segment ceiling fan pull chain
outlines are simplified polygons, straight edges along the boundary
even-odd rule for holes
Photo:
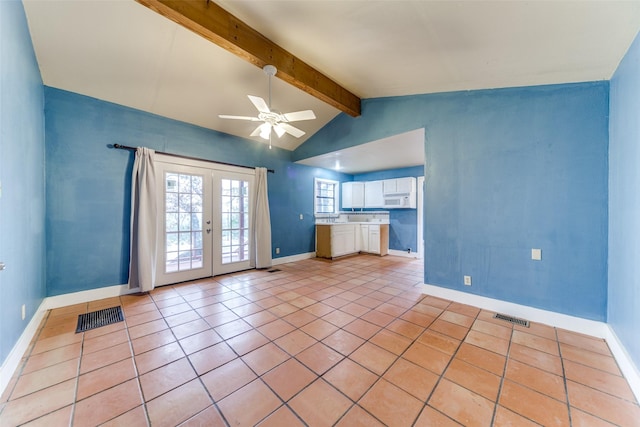
[[[272,101],[271,96],[272,92],[271,81],[271,74],[269,74],[268,77],[268,86],[269,104],[269,109],[271,110],[272,107],[271,102]]]
[[[271,112],[271,92],[272,94],[271,86],[271,82],[272,74],[268,72],[267,71],[268,77],[268,85],[269,105],[269,109]],[[271,140],[272,136],[272,130],[270,125],[269,132],[269,147],[270,151],[272,148],[272,144]]]

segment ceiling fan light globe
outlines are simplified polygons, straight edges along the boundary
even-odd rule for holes
[[[270,136],[271,132],[271,124],[267,123],[264,123],[264,124],[260,126],[261,130],[260,133],[260,137],[266,140],[268,140]]]

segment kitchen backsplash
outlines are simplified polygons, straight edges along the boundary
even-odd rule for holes
[[[315,220],[317,224],[338,223],[363,222],[371,222],[376,223],[389,224],[389,211],[374,211],[352,212],[345,211],[334,214],[315,214]]]

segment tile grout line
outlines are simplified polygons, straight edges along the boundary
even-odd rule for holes
[[[127,336],[127,340],[133,364],[135,377],[142,402],[142,407],[144,411],[146,421],[148,426],[151,426],[151,422],[148,411],[145,398],[140,379],[140,374],[138,368],[132,341],[127,321],[127,317],[124,313],[124,308],[123,311],[123,320],[125,324],[125,328]],[[121,306],[124,306],[121,295],[119,298]],[[124,414],[119,414],[116,418]],[[130,411],[134,409],[133,407]]]
[[[302,418],[289,404],[290,401],[307,389],[313,384],[317,381],[321,379],[329,386],[336,390],[339,393],[344,396],[352,402],[353,402],[345,412],[336,422],[336,423],[348,413],[349,411],[356,403],[351,400],[348,396],[344,395],[341,391],[336,389],[330,382],[323,378],[324,374],[332,368],[330,368],[325,372],[321,375],[318,375],[312,368],[308,366],[303,362],[297,359],[295,354],[294,356],[286,350],[279,346],[275,341],[280,338],[289,334],[288,333],[279,337],[274,340],[269,339],[269,343],[273,344],[278,348],[285,352],[290,358],[278,364],[262,374],[263,375],[258,375],[257,379],[260,379],[265,386],[273,393],[277,396],[277,397],[283,404],[281,405],[273,411],[265,415],[259,422],[262,422],[281,408],[284,407],[288,408],[294,416],[298,419],[305,425],[308,425]],[[292,359],[296,361],[309,370],[317,377],[308,384],[299,390],[294,394],[286,401],[263,379],[263,376],[272,371],[286,362]],[[305,310],[306,307],[301,308],[296,306],[297,310],[283,317],[278,316],[276,320],[282,320],[290,325],[295,328],[294,331],[288,332],[291,333],[296,330],[300,331],[313,339],[316,343],[313,344],[297,353],[297,355],[316,344],[319,343],[323,344],[321,339],[319,340],[305,332],[302,328],[303,327],[312,322],[319,319],[322,319],[324,316],[319,317],[314,315],[317,318],[299,327],[291,323],[283,318],[296,313],[302,311],[312,314]],[[329,313],[325,314],[325,316],[336,311],[340,311],[339,309],[332,306],[329,306],[333,309]],[[315,304],[321,302],[314,299]],[[254,372],[257,376],[257,372],[253,371],[252,367],[248,367]],[[349,357],[344,355],[343,360]],[[271,296],[278,298],[277,294]],[[264,311],[268,311],[269,308],[261,310]],[[335,326],[337,326],[330,322],[327,322]],[[338,327],[338,330],[342,330],[342,328]],[[333,287],[337,285],[329,285]],[[344,291],[339,293],[345,292],[347,290],[342,290]],[[282,292],[280,293],[285,293],[290,291]],[[284,301],[284,303],[288,303],[288,301]],[[254,329],[260,333],[255,327]],[[265,324],[271,323],[270,321]],[[309,294],[308,292],[305,296]],[[332,366],[336,366],[337,364]]]
[[[242,357],[233,347],[226,343],[226,341],[249,331],[244,332],[226,339],[219,335],[222,340],[220,343],[224,343],[229,346],[234,353],[235,353],[237,357],[236,359],[240,359],[243,363],[245,365],[256,375],[255,379],[249,382],[250,383],[257,380],[260,380],[262,384],[268,388],[280,401],[282,404],[275,409],[271,412],[265,415],[259,422],[267,418],[277,411],[281,408],[285,406],[290,409],[293,414],[302,421],[302,420],[298,415],[293,409],[289,407],[288,403],[283,400],[270,386],[269,384],[265,382],[262,376],[286,362],[286,360],[274,366],[270,369],[261,375],[260,375],[250,366],[246,365]],[[224,421],[227,425],[231,425],[230,424],[223,412],[219,407],[215,399],[211,395],[208,389],[201,379],[202,376],[198,374],[185,352],[185,356],[194,370],[200,382],[213,402],[212,405],[215,406],[219,413],[222,417]],[[255,330],[257,332],[266,339],[268,340],[268,342],[250,351],[253,351],[263,347],[270,343],[275,345],[281,349],[275,342],[268,337],[264,336],[258,329],[251,324],[247,322],[251,327],[251,330]],[[212,327],[196,310],[196,312],[200,317],[202,319],[207,323],[212,331],[217,334],[214,327]],[[225,305],[224,306],[224,300],[217,302],[223,305],[226,309],[231,311],[237,315],[233,309]],[[301,329],[283,319],[282,317],[278,317],[278,318],[274,320],[282,320],[286,322],[296,329],[295,330]],[[221,285],[224,286],[231,292],[233,292],[243,297],[245,295],[240,294],[234,290],[223,284]],[[294,356],[289,353],[285,350],[283,350],[288,356],[289,354],[289,359],[293,359],[298,360]],[[287,302],[277,297],[277,295],[270,294],[270,297],[274,297],[283,302],[280,303],[285,303]],[[243,387],[247,385],[246,383],[245,385],[236,390],[235,390],[228,395],[221,399],[222,400],[227,397],[234,393]],[[213,369],[212,371],[221,367],[231,362],[229,361]],[[268,308],[264,308],[260,306],[261,310],[257,312],[268,311]],[[184,353],[184,350],[176,336],[177,342],[180,346]],[[194,311],[195,310],[188,301],[185,300]],[[247,305],[255,302],[250,300],[247,298],[251,302],[243,305]],[[306,387],[299,391],[296,395],[303,391]],[[302,311],[299,307],[295,312]],[[274,285],[269,288],[273,288],[280,285]],[[225,323],[217,326],[221,326],[230,322]],[[197,415],[195,413],[190,419]],[[288,399],[291,400],[295,395]],[[204,411],[206,408],[201,411],[198,414]],[[270,321],[266,324],[271,323]],[[268,296],[264,298],[269,298]],[[312,337],[314,340],[316,338]],[[241,317],[238,318],[242,319]],[[163,317],[164,320],[164,314]],[[171,327],[168,328],[171,329]],[[249,352],[244,355],[249,353]]]
[[[565,362],[565,358],[562,354],[562,346],[559,344],[564,344],[571,347],[575,347],[577,349],[600,355],[601,354],[590,350],[567,343],[561,342],[557,334],[557,328],[555,328],[560,358],[563,374],[563,381],[565,389],[570,425],[573,425],[572,418],[572,408],[574,408],[571,404],[568,391],[568,381],[571,381],[566,377]],[[605,394],[610,397],[631,403],[638,406],[638,403],[634,401],[630,401],[626,399],[608,392],[594,388],[590,385],[584,384],[581,382],[577,381],[575,382],[591,390]],[[583,364],[581,362],[569,360],[572,362],[579,365],[599,371],[606,374],[624,378],[624,375],[620,376]],[[582,410],[579,408],[575,407],[575,409],[586,413],[606,423],[612,423],[613,421],[605,419],[598,415]],[[617,362],[613,356],[612,358],[618,367]]]
[[[505,356],[505,361],[497,392],[495,405],[490,425],[494,426],[496,416],[503,387],[507,372],[508,365],[510,360],[510,354],[513,337],[514,330],[513,324],[511,327],[511,331],[509,339],[509,343],[507,348],[507,352]],[[518,413],[518,415],[523,415]]]
[[[565,365],[557,329],[556,327],[553,328],[557,346],[559,356],[562,370],[562,378],[565,394],[567,413],[570,427],[573,425],[572,418],[571,404],[569,396],[567,380]]]
[[[295,355],[292,355],[287,351],[283,349],[281,350],[285,351],[290,357],[290,358],[296,360],[316,375],[317,378],[316,378],[311,382],[301,389],[299,390],[285,402],[284,403],[291,411],[295,416],[303,422],[303,424],[307,425],[307,424],[295,410],[289,406],[289,402],[297,396],[301,394],[304,390],[311,386],[314,383],[320,379],[324,381],[325,383],[350,401],[350,405],[348,409],[338,418],[334,424],[334,425],[340,422],[353,407],[357,405],[357,402],[352,399],[348,396],[345,395],[342,391],[338,389],[330,382],[323,378],[325,374],[344,360],[350,358],[348,357],[350,356],[346,355],[341,354],[343,353],[337,352],[343,356],[343,359],[339,362],[334,365],[326,371],[321,375],[317,375],[317,373],[312,369],[301,361],[296,358]],[[349,303],[345,304],[342,306],[337,308],[332,306],[325,303],[328,306],[332,308],[332,310],[324,315],[325,316],[317,317],[317,319],[321,319],[326,316],[337,311],[341,311],[339,312],[346,313],[340,310],[340,308],[345,306],[354,301],[350,301]],[[351,291],[350,290],[339,288],[338,285],[340,283],[345,283],[343,282],[339,282],[338,284],[330,285],[331,288],[337,287],[343,291],[341,292],[340,292],[328,298],[330,298],[335,297],[345,292]],[[368,340],[364,340],[364,342],[350,352],[349,354],[351,354],[368,342],[370,341]],[[355,316],[354,315],[355,319],[348,323],[347,324],[347,325],[358,319],[365,321],[367,320],[361,319],[361,316]],[[322,340],[318,340],[314,337],[308,334],[306,335],[308,335],[316,341],[318,343],[322,343],[320,344],[327,345],[323,343],[322,342]],[[267,383],[263,381],[267,387],[271,390],[280,398],[280,396],[273,390],[271,388]],[[284,320],[286,322],[290,324],[298,330],[301,330],[301,328],[295,326],[288,322],[284,319],[279,317],[280,320]],[[329,336],[338,331],[339,330],[345,330],[341,327],[338,327],[337,331],[335,331],[331,334],[329,334]],[[278,366],[282,365],[280,364],[268,371],[263,374],[264,375],[274,369]],[[276,340],[272,341],[274,345],[278,346],[278,348],[282,348],[279,346],[274,341]],[[370,295],[369,294],[375,291],[371,290],[372,291],[362,296]],[[374,309],[369,308],[369,310],[365,313],[363,315],[369,312]],[[327,322],[334,326],[338,326],[330,322]],[[263,420],[269,416],[272,414],[270,414],[263,418]],[[305,309],[303,308],[302,308],[297,311],[302,311]],[[360,366],[363,366],[354,361],[352,362],[356,363]],[[307,350],[305,349],[298,353],[297,354],[301,353],[301,352]],[[262,375],[258,377],[262,380]],[[316,301],[316,303],[317,303],[322,301]],[[307,332],[303,331],[302,332],[306,334],[306,333]],[[350,332],[346,331],[344,331],[348,333]],[[307,349],[311,347],[310,345]],[[363,367],[363,368],[368,370],[368,369]],[[362,395],[366,394],[366,392]],[[358,335],[353,334],[356,336]],[[362,337],[358,337],[361,338],[362,340]]]
[[[75,380],[74,392],[74,396],[73,401],[71,405],[71,411],[69,421],[69,426],[73,426],[76,411],[76,407],[78,400],[79,383],[81,375],[81,371],[82,361],[84,355],[85,335],[86,331],[82,331],[82,337],[80,343],[80,354],[78,358],[77,374]],[[89,311],[88,304],[89,303],[85,303],[85,313]]]
[[[150,294],[150,297],[161,315],[163,320],[172,334],[176,341],[176,343],[180,348],[184,355],[184,357],[195,374],[198,381],[203,388],[210,400],[211,400],[212,404],[194,414],[193,414],[186,419],[180,422],[181,423],[187,422],[190,419],[207,410],[210,406],[214,406],[228,427],[230,424],[226,418],[224,414],[220,409],[216,401],[211,395],[209,390],[203,382],[202,377],[197,371],[187,353],[184,349],[178,338],[172,328],[167,321],[165,316],[158,305],[155,299]],[[226,345],[226,340],[215,331],[214,327],[212,327],[190,303],[190,301],[187,301],[182,294],[178,293],[184,302],[209,326],[210,330],[217,334],[222,339],[221,343],[225,343]],[[166,391],[160,395],[155,397],[152,400],[156,399],[176,389],[193,380],[190,380],[171,389]],[[150,416],[146,407],[147,402],[143,395],[143,400],[147,414],[149,425],[153,425],[151,423]],[[176,361],[173,361],[149,371],[152,372]],[[230,346],[229,346],[234,353],[236,351]],[[174,315],[179,315],[182,313],[178,313]],[[229,362],[224,363],[222,366]],[[213,347],[211,346],[205,348]],[[172,287],[175,285],[171,285]],[[200,351],[205,349],[201,349]],[[223,286],[227,287],[221,284]]]
[[[453,419],[449,415],[442,412],[440,410],[429,405],[429,402],[438,386],[444,378],[445,374],[447,371],[451,363],[454,359],[463,343],[470,332],[474,324],[482,310],[479,310],[474,318],[474,322],[468,327],[465,336],[461,339],[459,344],[455,352],[451,356],[449,360],[443,370],[438,377],[438,379],[433,387],[431,391],[425,400],[424,405],[422,409],[418,414],[412,425],[415,425],[420,416],[424,411],[427,406],[435,410],[446,417],[457,423],[458,421]],[[430,324],[425,330],[425,331],[437,320],[442,316],[453,303],[454,302],[450,302],[434,320]],[[440,320],[448,321],[444,319]],[[497,401],[496,404],[497,407]]]
[[[340,390],[335,387],[332,383],[323,378],[324,374],[330,370],[331,368],[325,372],[321,375],[317,375],[315,371],[296,358],[295,355],[291,355],[288,351],[283,349],[290,357],[290,359],[294,359],[300,363],[312,372],[318,377],[297,392],[292,396],[285,402],[284,401],[262,378],[262,376],[281,365],[283,362],[275,366],[268,371],[257,377],[262,380],[262,381],[271,391],[275,393],[278,398],[282,401],[283,401],[286,406],[295,414],[297,418],[301,419],[299,415],[296,411],[291,408],[288,403],[290,401],[301,393],[306,389],[309,387],[319,379],[321,379],[331,387],[339,393],[347,398],[352,403],[349,407],[336,422],[337,423],[355,406],[357,405],[357,402],[352,399],[348,396],[344,395],[344,393]],[[321,319],[326,316],[336,311],[339,311],[343,313],[340,309],[342,307],[349,304],[350,303],[347,303],[340,307],[335,308],[337,307],[330,306],[333,310],[325,315],[325,316],[319,317],[316,319]],[[346,289],[338,287],[339,283],[338,284],[330,285],[332,288],[337,287],[343,291],[331,296],[337,296],[345,292],[351,291],[349,290],[351,289]],[[361,344],[348,354],[351,354],[368,342],[370,342],[368,338]],[[300,330],[302,329],[298,327],[285,320],[284,318],[280,317],[277,319],[283,320],[288,323],[292,325],[296,330]],[[322,340],[318,340],[314,337],[308,334],[304,331],[301,331],[313,339],[318,343],[322,343]],[[368,323],[372,323],[360,318],[363,316],[361,316],[355,317],[354,315],[355,319],[348,323],[349,324],[358,319],[364,321]],[[379,375],[377,381],[368,389],[366,390],[368,391],[376,384],[377,384],[382,377],[382,375]],[[369,369],[361,365],[356,361],[349,359],[350,360],[367,370]],[[361,297],[369,295],[375,291],[376,290],[372,290],[366,294],[361,296]],[[375,309],[376,308],[372,308],[366,307],[370,309],[365,313],[362,315],[366,314]],[[279,345],[274,342],[275,340],[271,341],[269,342],[271,342],[279,348],[281,348]],[[380,327],[380,331],[381,330],[386,328],[376,324],[374,325]],[[305,310],[303,309],[305,308],[298,308],[296,312]],[[273,412],[264,417],[263,420],[270,416],[274,411]],[[384,302],[380,301],[380,303],[378,306],[384,304],[382,303],[388,302],[388,300]],[[342,358],[344,359],[342,360],[347,359],[350,357],[347,355]],[[408,307],[403,313],[410,311]],[[338,330],[343,330],[342,327],[338,327]],[[358,405],[363,410],[368,413],[365,409]],[[338,326],[330,322],[327,322],[335,326]],[[374,414],[369,414],[371,415],[376,419],[378,418],[372,415]],[[361,397],[365,395],[366,393],[365,391]],[[371,343],[372,345],[376,345],[378,347],[375,343]],[[397,360],[400,356],[397,356],[396,359]],[[360,285],[359,286],[365,285],[364,284],[364,283]],[[300,352],[296,354],[300,354],[303,350]],[[333,367],[337,365],[338,364],[331,366]],[[277,299],[277,295],[273,295],[276,297]],[[295,312],[291,313],[289,314],[294,314]],[[306,348],[310,348],[312,346],[310,346]],[[339,282],[342,283],[346,283],[344,282]],[[351,301],[349,302],[353,302],[355,301]],[[374,375],[378,375],[376,374],[374,373]],[[421,300],[424,299],[423,297]],[[269,309],[264,309],[267,310]],[[344,331],[347,332],[349,331]]]
[[[226,343],[227,340],[243,334],[250,331],[246,331],[242,333],[226,339],[216,332],[214,327],[212,327],[201,315],[201,317],[210,327],[212,331],[219,335],[222,340],[221,343],[225,343],[236,354],[237,358],[233,360],[238,359],[253,372],[256,376],[256,378],[244,385],[240,387],[219,400],[222,400],[228,397],[232,394],[254,381],[259,380],[283,403],[271,412],[267,414],[260,420],[257,421],[260,422],[267,418],[284,406],[288,406],[286,402],[282,399],[280,397],[262,378],[262,377],[266,372],[260,375],[250,366],[246,364],[246,363],[242,357],[233,347]],[[211,395],[208,389],[201,379],[202,375],[199,375],[191,363],[190,358],[189,360],[188,356],[185,351],[185,356],[196,373],[201,384],[203,386],[213,403],[212,404],[216,409],[220,415],[223,419],[227,426],[231,425],[223,411],[220,408],[217,401]],[[269,341],[254,349],[249,352],[245,353],[245,355],[253,351],[263,347],[270,343],[276,344],[271,340],[267,337],[262,334],[258,329],[251,324],[245,320],[245,322],[251,326],[250,330],[254,330]],[[230,289],[230,291],[235,293],[245,298],[250,301],[247,305],[254,303],[243,295],[239,293],[234,290]],[[223,306],[237,315],[233,309],[228,307],[224,305],[224,301],[219,301]],[[211,372],[233,361],[229,361],[212,370],[208,372]],[[277,365],[271,368],[273,369],[285,362],[285,360]],[[261,307],[260,312],[268,310]],[[183,347],[177,339],[179,346]],[[192,418],[198,414],[194,414],[191,418]],[[293,410],[292,412],[297,416],[297,415]],[[272,296],[277,298],[277,296],[273,295]],[[239,316],[239,319],[244,319]],[[200,313],[197,314],[200,316]],[[223,324],[218,326],[225,325]],[[205,408],[203,411],[207,409]],[[227,286],[223,285],[228,288]]]

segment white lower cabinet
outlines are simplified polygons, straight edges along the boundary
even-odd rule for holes
[[[324,258],[332,258],[354,253],[358,251],[356,248],[356,224],[323,224],[321,225],[316,225],[316,256]]]
[[[356,227],[355,225],[346,224],[344,225],[332,226],[331,235],[331,248],[332,258],[357,252],[356,245],[356,235],[355,231]]]
[[[388,244],[389,226],[385,224],[318,224],[316,227],[316,256],[323,258],[334,258],[360,252],[378,254],[382,256],[388,254]]]
[[[368,252],[376,254],[381,254],[381,249],[380,244],[381,246],[380,235],[380,225],[370,225],[369,227],[368,240],[368,244],[369,248]]]
[[[384,224],[362,224],[360,227],[360,251],[370,253],[382,255],[388,254],[388,225]]]

